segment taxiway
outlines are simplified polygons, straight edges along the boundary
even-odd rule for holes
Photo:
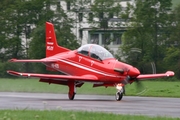
[[[68,98],[66,94],[61,94],[39,93],[28,93],[6,92],[0,92],[0,109],[28,109],[49,110],[55,110],[59,109],[64,110],[69,110],[90,111],[95,111],[112,113],[119,114],[125,114],[140,115],[157,116],[178,117],[180,118],[180,98],[171,98],[151,97],[142,97],[128,96],[124,96],[122,100],[121,101],[117,101],[115,100],[115,96],[99,95],[76,95],[74,100],[68,100]]]

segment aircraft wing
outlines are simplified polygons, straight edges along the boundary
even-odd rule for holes
[[[87,81],[91,82],[92,80],[92,82],[98,80],[98,79],[97,77],[92,75],[76,76],[64,75],[48,74],[44,74],[28,73],[23,73],[9,70],[9,71],[6,72],[12,75],[26,77],[38,78],[43,79],[49,79],[63,81],[73,80],[76,81]]]
[[[167,77],[174,76],[174,72],[172,71],[167,71],[166,73],[154,74],[148,74],[140,75],[136,78],[139,79],[151,79],[158,78]]]
[[[56,62],[56,60],[48,58],[43,58],[45,59],[26,59],[22,60],[14,59],[9,60],[9,62]]]

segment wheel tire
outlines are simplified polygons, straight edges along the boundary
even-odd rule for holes
[[[75,94],[77,93],[69,94],[71,93],[68,94],[69,100],[74,100]]]
[[[116,100],[119,101],[122,99],[123,95],[123,93],[119,92],[117,92],[115,98],[116,96]]]

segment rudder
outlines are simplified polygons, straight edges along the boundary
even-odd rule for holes
[[[46,57],[52,56],[59,53],[63,52],[70,51],[69,49],[59,46],[56,39],[56,35],[54,29],[54,25],[52,23],[48,22],[46,22]]]

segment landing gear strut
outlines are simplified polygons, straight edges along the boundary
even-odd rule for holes
[[[125,93],[124,89],[124,85],[122,84],[118,84],[117,83],[116,88],[118,91],[115,96],[116,100],[119,101],[122,99],[124,93]]]
[[[73,82],[69,82],[68,87],[69,85],[69,93],[68,94],[69,100],[73,100],[75,96],[76,92],[76,90],[75,83]]]

